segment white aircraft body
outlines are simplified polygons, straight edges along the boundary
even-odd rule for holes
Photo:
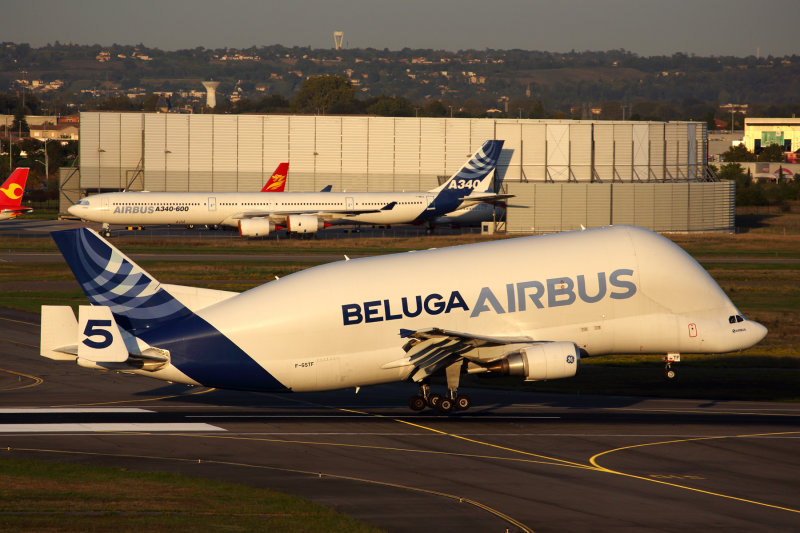
[[[107,237],[110,224],[135,225],[156,225],[163,224],[186,225],[218,225],[237,226],[242,236],[265,236],[281,227],[295,233],[313,233],[337,221],[375,224],[424,223],[464,206],[509,197],[490,192],[491,176],[502,150],[503,141],[491,140],[485,142],[457,173],[436,189],[425,192],[283,192],[279,193],[259,192],[126,192],[104,193],[86,197],[68,209],[71,214],[85,220],[102,223]]]
[[[414,410],[435,405],[443,410],[469,407],[469,399],[457,393],[459,378],[463,372],[517,375],[526,380],[545,380],[575,376],[581,355],[717,353],[746,349],[766,336],[766,327],[744,318],[708,273],[677,245],[653,232],[632,226],[610,227],[341,261],[311,268],[239,293],[161,284],[92,230],[84,228],[54,232],[53,237],[92,305],[80,307],[77,322],[71,307],[47,306],[42,307],[41,354],[48,358],[76,360],[80,366],[140,374],[174,382],[211,387],[260,391],[320,391],[400,381],[418,382],[421,391],[408,402]],[[430,394],[428,377],[441,373],[446,374],[449,395]]]

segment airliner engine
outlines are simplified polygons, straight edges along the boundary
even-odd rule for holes
[[[577,346],[571,342],[546,342],[525,347],[490,365],[487,370],[507,375],[524,376],[526,381],[548,380],[572,377],[577,373],[580,357]]]
[[[239,235],[247,237],[263,237],[276,230],[276,226],[272,221],[261,218],[255,218],[251,219],[243,219],[238,221]]]
[[[291,215],[287,216],[287,231],[295,233],[314,233],[325,227],[325,223],[314,215],[298,214],[300,215]]]

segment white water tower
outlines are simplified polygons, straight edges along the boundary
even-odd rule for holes
[[[334,31],[333,35],[334,37],[335,50],[340,50],[342,49],[343,37],[343,32],[341,31]]]
[[[215,108],[216,104],[216,90],[220,83],[221,82],[215,81],[203,81],[202,83],[206,90],[207,94],[207,99],[206,103],[207,107],[211,108]]]

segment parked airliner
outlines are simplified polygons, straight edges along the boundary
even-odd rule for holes
[[[459,377],[465,373],[512,375],[530,381],[574,377],[581,356],[603,354],[664,354],[729,352],[750,347],[767,335],[764,326],[745,318],[706,271],[682,249],[657,233],[631,226],[617,226],[341,261],[306,269],[241,293],[162,284],[95,232],[84,227],[51,234],[92,305],[80,305],[77,320],[70,306],[42,306],[41,356],[74,361],[84,367],[144,375],[173,382],[239,390],[296,392],[330,390],[401,381],[419,384],[419,391],[408,403],[415,411],[430,405],[444,411],[469,408],[470,398],[458,394]],[[444,396],[430,392],[429,377],[444,374],[448,391]]]
[[[102,223],[107,237],[110,224],[141,225],[167,224],[184,225],[196,225],[200,224],[237,226],[242,236],[265,236],[281,227],[295,233],[313,233],[337,221],[376,224],[393,224],[429,222],[458,208],[485,201],[508,198],[490,191],[492,172],[495,168],[502,149],[503,140],[490,140],[484,142],[464,166],[442,185],[428,192],[284,192],[280,193],[254,192],[207,193],[201,192],[127,192],[105,193],[86,197],[68,209],[71,214],[85,220]]]

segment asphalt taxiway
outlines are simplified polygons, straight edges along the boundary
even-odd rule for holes
[[[481,390],[468,391],[475,407],[448,417],[429,410],[414,414],[404,406],[415,386],[400,384],[326,393],[273,395],[212,390],[170,384],[135,376],[85,370],[70,362],[51,361],[38,356],[38,315],[0,309],[0,455],[181,473],[236,482],[294,493],[334,508],[392,532],[445,531],[797,531],[800,527],[800,406],[792,404],[698,401],[539,394]]]

